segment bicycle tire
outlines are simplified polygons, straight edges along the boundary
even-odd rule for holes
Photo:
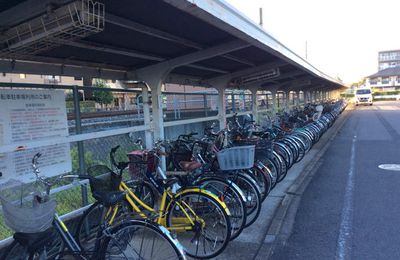
[[[196,180],[196,185],[198,185],[203,189],[205,189],[215,194],[222,201],[226,204],[229,210],[230,214],[229,216],[231,224],[231,235],[230,240],[232,240],[239,236],[243,230],[245,226],[247,215],[246,207],[244,199],[246,199],[243,193],[237,185],[231,181],[227,179],[219,177],[214,176],[208,177],[209,176],[202,177],[201,175],[200,179]]]
[[[235,173],[231,175],[231,180],[235,182],[244,193],[247,199],[246,201],[247,209],[247,217],[245,227],[249,226],[256,221],[261,211],[261,207],[262,203],[259,188],[255,181],[251,177],[241,173]]]
[[[61,238],[53,228],[50,234],[48,235],[52,236],[56,234],[57,239],[53,239],[48,241],[42,248],[37,248],[38,251],[29,252],[29,249],[25,246],[21,245],[17,240],[14,240],[7,248],[4,253],[0,258],[2,260],[32,260],[39,259],[36,257],[43,255],[43,251],[46,256],[46,260],[49,259],[62,259],[62,253],[64,250],[64,243]]]
[[[170,259],[177,259],[182,260],[186,259],[183,249],[179,242],[171,236],[169,231],[165,228],[149,221],[141,220],[135,220],[131,219],[122,222],[117,225],[111,227],[106,233],[106,237],[102,244],[102,250],[100,254],[101,259],[113,259],[117,257],[119,259],[137,259],[150,260],[155,259],[159,260]]]
[[[166,208],[166,223],[167,227],[180,226],[172,221],[185,216],[180,207],[175,203],[184,201],[190,208],[186,212],[191,215],[190,211],[192,211],[204,221],[207,219],[206,223],[202,224],[197,221],[194,230],[183,232],[176,232],[177,238],[183,246],[186,253],[188,255],[195,258],[206,259],[215,257],[223,252],[230,240],[231,228],[229,217],[224,207],[219,200],[215,198],[215,196],[206,191],[199,189],[199,191],[191,191],[191,190],[179,192]],[[216,227],[221,228],[221,235],[208,233],[209,229]],[[208,223],[208,220],[211,214],[215,214],[213,223]],[[211,249],[211,252],[206,252],[207,248]],[[200,247],[202,247],[202,252],[199,252]]]
[[[84,212],[79,221],[75,234],[75,239],[82,250],[83,250],[89,254],[91,251],[94,247],[93,241],[97,239],[97,235],[101,225],[103,221],[101,218],[102,216],[103,206],[100,202],[95,202]]]
[[[5,260],[27,260],[32,259],[32,257],[30,253],[28,251],[27,247],[25,247],[21,245],[16,241],[15,240],[6,248],[4,253],[1,257],[0,259]]]

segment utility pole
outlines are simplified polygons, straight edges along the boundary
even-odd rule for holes
[[[260,6],[259,11],[259,17],[260,15],[259,19],[260,17],[259,23],[260,27],[263,27],[263,16],[262,9]]]
[[[308,60],[308,43],[306,39],[305,44],[305,59]]]

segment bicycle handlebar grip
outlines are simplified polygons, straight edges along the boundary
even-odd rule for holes
[[[119,149],[120,145],[118,145],[116,146],[111,149],[111,153],[114,153]]]
[[[43,155],[39,152],[37,153],[36,153],[32,159],[32,164],[35,164],[38,158],[39,158]]]

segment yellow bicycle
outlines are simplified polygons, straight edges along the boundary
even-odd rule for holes
[[[106,166],[102,165],[93,166],[88,169],[88,174],[95,176],[109,176],[110,172],[114,179],[120,181],[119,190],[125,192],[125,201],[109,207],[107,210],[106,217],[109,224],[115,223],[126,214],[132,215],[132,213],[143,219],[150,219],[158,224],[166,227],[180,242],[189,256],[197,258],[211,258],[220,254],[225,248],[230,240],[231,228],[228,208],[217,196],[206,190],[196,187],[188,187],[178,188],[177,179],[173,177],[167,178],[161,168],[157,166],[157,172],[163,177],[159,179],[154,176],[154,167],[148,167],[145,178],[151,183],[153,187],[161,196],[158,208],[152,207],[147,204],[141,199],[142,194],[136,194],[133,187],[121,180],[123,171],[127,168],[128,163],[123,162],[115,163],[114,155],[118,147],[114,147],[111,151],[110,155],[112,163],[119,169],[119,173],[115,173]],[[101,212],[103,205],[95,203],[85,212],[78,226],[77,232],[77,239],[82,247],[88,246],[96,233],[98,225],[101,221]],[[155,151],[143,151],[147,156],[152,155],[156,156]],[[95,185],[95,183],[90,183],[90,185]]]

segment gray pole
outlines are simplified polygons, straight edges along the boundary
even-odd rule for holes
[[[81,124],[81,117],[79,101],[79,94],[77,86],[73,86],[73,94],[74,106],[75,122],[75,126],[76,134],[80,134],[82,133]],[[84,150],[83,142],[78,140],[77,144],[78,154],[79,170],[79,174],[84,175],[85,175],[85,171]],[[83,207],[84,206],[88,205],[88,197],[87,186],[82,184],[81,188],[82,200]]]
[[[207,95],[205,94],[203,94],[203,104],[206,118],[208,115],[208,108],[207,99]]]

